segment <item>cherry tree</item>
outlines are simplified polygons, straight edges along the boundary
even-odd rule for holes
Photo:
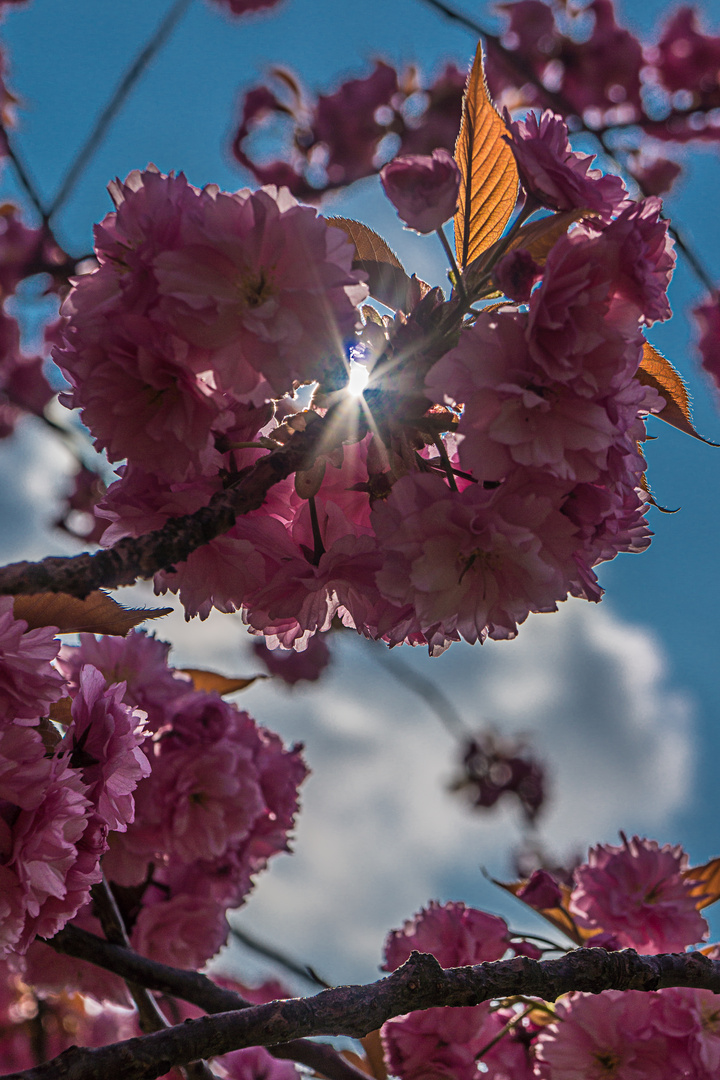
[[[7,114],[2,147],[26,192],[28,206],[2,208],[0,267],[3,302],[25,279],[43,273],[58,310],[45,330],[48,358],[25,356],[13,310],[2,306],[2,435],[9,438],[25,412],[43,418],[61,376],[60,402],[115,476],[106,488],[101,467],[84,458],[62,523],[92,550],[0,568],[1,1061],[6,1074],[20,1077],[293,1076],[435,1078],[716,1077],[720,1066],[720,956],[702,911],[720,897],[720,859],[694,867],[681,847],[638,836],[596,846],[571,870],[544,865],[503,887],[548,922],[547,936],[514,933],[502,918],[455,902],[429,904],[387,935],[381,981],[297,998],[276,981],[255,987],[201,972],[228,938],[227,910],[240,906],[275,855],[288,849],[308,762],[227,697],[248,681],[172,665],[167,643],[137,626],[168,611],[126,609],[104,591],[151,579],[157,595],[176,594],[188,619],[239,611],[269,671],[289,681],[318,677],[326,664],[331,630],[438,655],[459,642],[514,639],[531,613],[552,613],[568,597],[599,603],[598,566],[651,544],[646,422],[651,415],[698,440],[681,376],[652,343],[653,325],[671,318],[668,292],[679,249],[710,292],[696,311],[704,366],[720,380],[717,294],[700,262],[663,215],[661,199],[682,168],[661,147],[716,139],[720,39],[705,35],[690,8],[669,17],[656,43],[644,46],[617,22],[610,0],[595,0],[581,12],[519,0],[505,7],[505,34],[484,34],[468,73],[452,66],[425,88],[385,63],[313,101],[291,73],[246,93],[233,145],[235,155],[261,186],[230,192],[148,167],[108,185],[114,209],[95,226],[93,257],[75,258],[60,247],[52,224],[65,192],[45,207],[29,179]],[[384,239],[361,222],[318,212],[321,196],[374,173],[405,226],[443,245],[448,287],[433,287],[405,269]],[[480,734],[465,746],[464,780],[484,808],[512,791],[531,818],[542,805],[542,774],[521,747]],[[290,143],[282,161],[258,163],[247,149],[251,132],[280,119]],[[604,172],[571,139],[582,128],[618,166]],[[273,1],[214,0],[235,17]],[[187,3],[177,3],[144,55],[158,48]],[[312,1039],[342,1034],[361,1041],[354,1052]],[[391,133],[398,152],[384,162],[379,148]],[[119,89],[103,124],[132,86],[131,77]],[[584,38],[572,23],[581,16],[591,21]]]

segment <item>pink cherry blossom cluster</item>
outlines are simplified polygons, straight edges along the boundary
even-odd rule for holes
[[[583,220],[557,238],[541,263],[518,242],[485,266],[511,297],[507,304],[468,312],[439,353],[424,352],[428,332],[441,325],[451,304],[433,289],[407,314],[361,326],[358,304],[367,294],[346,236],[281,190],[227,194],[149,170],[111,188],[118,209],[95,230],[99,270],[80,278],[62,307],[66,321],[55,357],[71,385],[64,402],[82,408],[81,417],[112,461],[127,460],[96,511],[110,523],[102,542],[144,534],[176,516],[196,511],[269,450],[292,437],[293,388],[316,380],[321,391],[302,415],[303,425],[322,416],[347,380],[348,355],[365,361],[371,378],[361,406],[346,402],[344,444],[317,457],[315,493],[308,498],[290,478],[272,486],[261,508],[238,518],[230,530],[155,577],[156,591],[177,591],[188,616],[241,609],[248,626],[272,647],[304,649],[314,633],[328,630],[334,620],[387,644],[425,644],[436,654],[458,639],[510,638],[530,612],[550,612],[570,594],[596,601],[602,594],[593,568],[622,551],[639,552],[649,544],[642,418],[665,402],[636,378],[643,350],[642,327],[670,315],[666,292],[675,260],[657,198],[631,203],[621,182],[590,168],[590,158],[571,150],[563,120],[547,114],[511,125],[508,137],[519,164],[529,206],[576,212]],[[440,154],[423,173],[420,158],[402,158],[388,174],[397,192],[420,191],[424,215],[437,194],[439,220],[452,211],[458,179],[454,163]]]
[[[61,674],[50,664],[59,650],[53,628],[29,630],[25,621],[14,619],[12,597],[0,600],[0,823],[2,839],[0,957],[25,953],[36,937],[51,937],[88,901],[90,888],[101,879],[100,859],[107,851],[110,831],[124,831],[134,816],[133,793],[139,780],[148,775],[151,768],[140,747],[145,738],[144,714],[122,701],[124,684],[108,684],[100,671],[89,663],[80,667],[64,731],[47,721],[48,712],[69,692]]]
[[[672,1077],[711,1080],[720,1068],[720,1009],[713,993],[704,990],[672,989],[652,993],[606,991],[599,995],[570,994],[551,1013],[487,1003],[471,1008],[434,1008],[388,1021],[381,1031],[389,1070],[403,1080],[420,1080],[428,1075],[452,1076],[457,1080],[477,1080],[481,1073],[497,1080],[542,1077],[546,1080],[575,1080],[579,1077]],[[642,952],[682,951],[707,937],[708,927],[699,910],[698,883],[685,876],[687,857],[680,848],[634,837],[619,847],[601,845],[591,850],[588,860],[576,869],[568,909],[579,926],[596,932],[586,943],[609,949],[630,947]],[[387,937],[384,970],[396,970],[414,950],[432,953],[444,968],[502,959],[508,951],[537,958],[542,952],[532,941],[519,939],[500,918],[458,903],[433,903]],[[562,889],[546,871],[537,871],[517,895],[539,909],[558,907],[563,901]]]
[[[194,690],[191,680],[168,666],[168,646],[137,631],[124,639],[81,635],[80,646],[60,648],[53,629],[28,630],[26,622],[13,618],[11,598],[0,600],[0,785],[2,953],[34,985],[49,991],[74,986],[105,1000],[128,1003],[123,981],[90,965],[56,954],[38,939],[51,937],[71,919],[86,930],[101,931],[89,890],[104,877],[115,891],[134,949],[148,957],[182,967],[201,968],[227,938],[226,908],[241,905],[256,875],[274,854],[288,849],[288,838],[298,806],[297,791],[307,772],[298,747],[286,750],[279,739],[217,694]]]

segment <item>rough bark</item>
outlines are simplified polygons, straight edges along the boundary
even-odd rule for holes
[[[47,1064],[11,1075],[10,1080],[95,1080],[100,1076],[112,1076],[114,1080],[150,1080],[168,1071],[170,1067],[256,1045],[271,1047],[292,1040],[316,1036],[343,1035],[359,1038],[375,1030],[390,1018],[416,1010],[442,1006],[473,1006],[485,1001],[522,994],[552,1001],[571,991],[598,993],[606,989],[651,991],[678,986],[704,988],[720,994],[720,964],[699,953],[640,956],[633,950],[610,952],[600,949],[577,949],[558,959],[537,961],[524,957],[473,966],[443,970],[433,956],[413,952],[407,962],[393,974],[372,984],[339,987],[322,991],[314,997],[283,1000],[191,1020],[166,1030],[97,1049],[71,1048]]]

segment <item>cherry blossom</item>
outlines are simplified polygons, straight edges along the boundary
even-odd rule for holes
[[[536,1056],[554,1080],[576,1080],[580,1075],[587,1080],[605,1080],[610,1076],[628,1080],[662,1080],[668,1076],[667,1041],[652,1025],[653,995],[630,990],[625,992],[607,991],[597,996],[573,994],[568,1000],[557,1005],[557,1021],[544,1029],[537,1041]]]
[[[441,148],[434,150],[431,156],[415,155],[402,156],[394,159],[381,170],[380,179],[386,194],[397,210],[400,218],[408,227],[420,233],[429,233],[439,228],[454,215],[461,181],[460,170],[449,152]]]
[[[393,971],[407,960],[413,950],[432,953],[443,967],[449,967],[476,964],[484,961],[501,959],[508,948],[509,931],[506,923],[501,918],[467,907],[463,903],[451,902],[444,905],[431,901],[428,907],[406,922],[401,930],[392,931],[386,940],[384,949],[385,959],[384,970]]]
[[[561,117],[547,110],[539,118],[531,112],[524,121],[511,122],[506,110],[505,119],[510,132],[509,144],[516,159],[521,182],[525,191],[545,206],[555,210],[575,209],[593,211],[606,221],[627,201],[627,192],[621,178],[611,174],[603,175],[599,170],[590,168],[595,156],[573,151],[569,142],[567,126]]]
[[[35,725],[40,716],[47,715],[49,705],[59,700],[66,693],[62,678],[50,663],[58,654],[59,642],[55,637],[55,628],[46,626],[29,631],[27,621],[13,618],[13,597],[0,597],[0,724],[15,723]]]
[[[687,866],[687,856],[679,846],[663,845],[636,836],[617,847],[603,844],[591,849],[587,862],[575,870],[570,909],[581,926],[611,932],[624,948],[631,947],[646,953],[681,951],[707,938],[709,927],[697,908],[697,898],[693,896],[694,882],[682,875]]]
[[[140,748],[145,736],[144,728],[145,714],[136,712],[121,702],[126,689],[124,684],[107,685],[102,673],[90,665],[85,665],[79,671],[79,687],[71,708],[72,722],[58,749],[58,756],[66,755],[71,765],[77,769],[87,787],[86,794],[95,807],[98,816],[108,829],[124,831],[135,815],[132,793],[141,779],[150,774],[150,764]]]

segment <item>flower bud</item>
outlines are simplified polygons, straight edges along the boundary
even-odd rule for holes
[[[408,227],[424,234],[433,232],[454,215],[456,206],[461,177],[460,170],[450,153],[444,149],[435,149],[431,155],[410,155],[396,158],[381,169],[380,176],[385,193],[396,208],[401,219]]]

